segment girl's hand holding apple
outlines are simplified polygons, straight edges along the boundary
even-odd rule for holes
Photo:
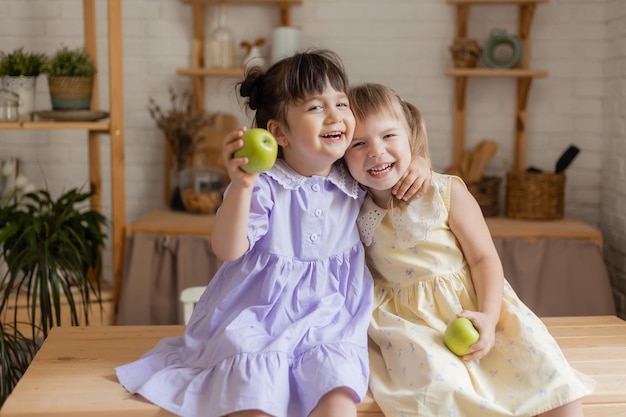
[[[234,155],[237,150],[243,148],[244,142],[241,138],[248,128],[242,127],[227,135],[223,142],[222,155],[228,175],[233,185],[242,187],[243,188],[251,188],[254,184],[258,175],[259,174],[250,174],[241,169],[241,166],[249,162],[247,157],[235,157]]]
[[[241,169],[249,173],[261,173],[271,168],[274,164],[276,160],[278,151],[278,145],[275,138],[268,130],[261,128],[253,128],[245,131],[241,137],[243,141],[243,146],[234,152],[234,157],[239,158],[243,157],[247,158],[248,162],[240,166]]]
[[[481,312],[469,310],[464,310],[458,314],[457,317],[469,319],[479,333],[479,337],[472,347],[472,351],[468,354],[463,356],[463,359],[469,361],[481,359],[489,353],[495,344],[495,330],[497,323],[497,318],[493,318],[487,314]]]
[[[464,317],[457,317],[448,324],[444,333],[444,342],[448,349],[456,355],[464,358],[472,353],[472,347],[479,339],[480,335],[478,331],[474,326],[470,320]]]
[[[270,132],[265,129],[257,128],[249,129],[243,127],[233,132],[224,139],[223,156],[229,176],[233,182],[239,181],[245,186],[251,186],[256,178],[256,175],[269,169],[273,166],[277,158],[278,146],[274,137]]]

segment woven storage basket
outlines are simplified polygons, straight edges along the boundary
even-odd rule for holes
[[[564,173],[540,173],[519,171],[507,173],[506,210],[506,217],[517,219],[538,220],[555,220],[563,218],[564,214],[564,199],[565,177]]]
[[[497,177],[484,177],[481,181],[473,182],[467,184],[468,189],[477,201],[485,217],[493,217],[499,215],[499,189],[501,181],[501,178]]]
[[[93,77],[48,77],[48,83],[52,107],[54,110],[73,109],[90,109],[93,81]]]

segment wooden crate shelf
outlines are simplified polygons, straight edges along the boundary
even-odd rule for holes
[[[510,77],[516,79],[517,85],[516,116],[513,121],[515,126],[514,163],[514,170],[520,170],[525,169],[526,159],[527,131],[527,102],[533,77],[547,77],[548,71],[528,68],[529,58],[531,47],[529,36],[535,10],[537,4],[546,2],[548,0],[447,0],[447,3],[456,6],[455,39],[466,38],[468,31],[468,21],[471,5],[492,5],[503,4],[518,5],[518,31],[517,35],[522,43],[524,52],[517,69],[508,69],[474,68],[469,69],[463,68],[449,69],[444,73],[448,76],[455,77],[455,85],[453,119],[453,137],[452,166],[458,166],[465,151],[465,126],[466,90],[468,77]]]

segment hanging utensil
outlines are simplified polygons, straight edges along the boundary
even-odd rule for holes
[[[569,166],[579,153],[580,149],[574,145],[572,145],[567,148],[556,162],[555,171],[557,173],[563,172]]]

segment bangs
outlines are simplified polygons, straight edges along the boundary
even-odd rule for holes
[[[351,91],[349,98],[351,108],[357,121],[362,121],[374,114],[381,114],[397,120],[405,120],[404,113],[399,100],[397,96],[390,94],[386,92],[373,89],[356,88]]]
[[[286,69],[285,86],[285,92],[289,101],[299,101],[304,99],[308,96],[322,93],[329,84],[335,90],[347,93],[349,90],[349,84],[342,67],[337,60],[332,57],[309,54],[301,54],[294,57]]]

